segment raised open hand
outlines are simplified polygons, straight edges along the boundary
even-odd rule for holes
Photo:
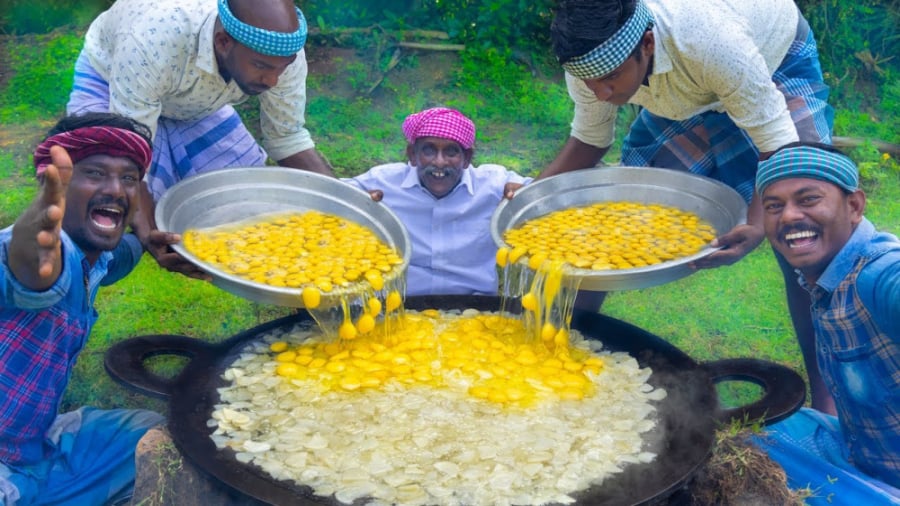
[[[66,150],[59,146],[53,146],[50,150],[52,163],[47,166],[43,172],[40,191],[31,204],[15,223],[10,248],[10,267],[17,280],[31,289],[38,290],[46,289],[54,283],[58,277],[62,266],[60,237],[66,204],[66,194],[73,170],[73,164]]]

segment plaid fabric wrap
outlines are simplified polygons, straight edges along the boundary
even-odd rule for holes
[[[455,109],[443,108],[432,108],[409,116],[403,121],[402,129],[407,140],[412,145],[419,137],[436,137],[450,139],[457,142],[465,149],[471,149],[475,141],[476,131],[474,123],[467,117]]]
[[[161,118],[158,124],[157,134],[154,144],[154,160],[145,179],[154,198],[157,202],[166,190],[178,182],[191,176],[228,167],[265,167],[268,155],[256,141],[232,106],[226,106],[201,120],[183,121]]]
[[[266,165],[268,155],[256,141],[232,106],[226,106],[210,115],[198,120],[179,121],[168,118],[160,118],[157,127],[157,132],[153,142],[151,163],[145,178],[154,199],[158,200],[167,189],[184,178],[212,170],[229,167],[254,167]],[[89,64],[83,53],[76,62],[73,88],[68,108],[77,111],[109,111],[109,85]]]
[[[856,164],[846,156],[818,148],[807,146],[799,146],[780,150],[767,160],[760,162],[756,178],[757,191],[761,195],[769,185],[781,179],[798,177],[816,179],[832,183],[849,192],[853,192],[858,188],[859,176]]]
[[[43,441],[46,432],[55,419],[61,398],[69,379],[70,366],[86,341],[89,326],[59,306],[38,312],[20,311],[4,308],[0,312],[0,366],[3,372],[0,376],[0,461],[5,463],[34,462],[44,457]]]
[[[304,45],[307,37],[307,23],[301,10],[295,7],[299,22],[299,28],[293,33],[271,31],[256,27],[242,22],[232,13],[228,5],[228,0],[218,0],[218,7],[219,17],[226,32],[239,42],[256,52],[267,55],[284,57],[293,55],[300,51]]]
[[[857,278],[863,268],[877,256],[861,257],[851,272],[830,294],[817,285],[813,290],[813,319],[819,351],[817,355],[820,369],[829,388],[834,392],[844,439],[849,448],[851,462],[865,472],[895,487],[900,487],[900,391],[897,387],[900,382],[900,342],[878,329],[855,290]]]
[[[759,152],[748,135],[742,130],[724,113],[709,111],[681,121],[670,120],[642,110],[633,124],[623,144],[622,164],[632,166],[649,166],[683,170],[714,178],[732,187],[749,202],[753,194],[755,183],[755,176],[759,162]],[[800,140],[830,144],[833,124],[833,109],[827,102],[829,90],[823,80],[815,39],[802,16],[797,35],[784,60],[771,78],[784,96],[793,121],[797,129]]]
[[[646,30],[653,25],[654,20],[651,12],[643,0],[638,0],[635,6],[635,10],[622,27],[608,39],[586,54],[571,59],[562,64],[563,68],[573,76],[582,79],[591,79],[600,77],[610,73],[624,63],[641,39]]]
[[[91,126],[60,133],[48,138],[38,145],[34,153],[34,164],[37,175],[41,175],[46,169],[47,165],[51,163],[50,148],[56,144],[66,149],[73,163],[77,163],[83,159],[96,154],[104,154],[112,156],[129,158],[137,164],[142,177],[151,161],[151,149],[147,141],[136,133],[128,130],[103,126]]]

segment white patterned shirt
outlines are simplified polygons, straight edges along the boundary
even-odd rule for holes
[[[159,116],[180,120],[198,120],[227,105],[243,102],[248,98],[232,80],[226,83],[219,73],[213,46],[213,34],[217,13],[217,0],[117,0],[112,7],[96,18],[87,31],[84,50],[93,68],[110,84],[110,111],[125,115],[150,127],[154,136]],[[272,159],[279,160],[315,146],[305,126],[306,79],[307,71],[305,52],[301,49],[296,59],[281,75],[276,86],[259,95],[262,144]]]
[[[645,0],[655,19],[653,31],[655,42],[652,72],[646,85],[642,85],[629,102],[642,106],[655,115],[674,120],[683,120],[706,111],[726,112],[738,127],[746,131],[760,152],[772,151],[785,144],[799,139],[784,98],[772,80],[772,76],[785,57],[796,35],[800,12],[791,0]],[[575,106],[571,135],[584,143],[603,148],[613,144],[617,105],[599,101],[582,80],[565,73],[567,87]]]
[[[420,182],[415,168],[407,163],[392,163],[377,166],[358,176],[344,181],[366,191],[383,190],[382,202],[395,214],[407,229],[411,243],[411,256],[407,274],[407,295],[450,294],[481,295],[498,293],[498,277],[496,265],[496,254],[498,247],[491,236],[490,223],[494,211],[503,199],[503,191],[506,183],[526,184],[532,180],[498,165],[486,164],[476,167],[471,165],[463,171],[460,182],[450,193],[439,199],[430,193]]]

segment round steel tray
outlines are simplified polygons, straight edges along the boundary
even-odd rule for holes
[[[403,260],[401,267],[405,270],[410,258],[410,241],[405,228],[395,214],[384,205],[373,201],[367,193],[333,178],[306,171],[281,167],[254,167],[216,170],[185,179],[168,189],[156,205],[155,218],[159,230],[181,233],[188,229],[215,227],[247,220],[269,214],[314,210],[339,216],[368,227],[380,238],[397,250]],[[294,307],[303,307],[300,289],[265,285],[227,273],[193,255],[181,245],[172,246],[177,252],[212,276],[212,282],[217,286],[236,295],[259,302]]]
[[[491,224],[491,233],[494,240],[500,247],[507,246],[503,239],[504,232],[517,227],[527,221],[560,209],[585,206],[604,201],[626,201],[670,206],[694,213],[714,227],[719,236],[746,221],[747,205],[736,191],[724,184],[710,178],[676,170],[638,167],[603,167],[569,172],[531,183],[520,189],[511,200],[504,200],[493,213]],[[707,247],[696,254],[649,266],[629,269],[608,270],[572,269],[570,275],[581,278],[580,290],[609,291],[645,288],[676,280],[692,273],[689,263],[713,253],[717,248]]]

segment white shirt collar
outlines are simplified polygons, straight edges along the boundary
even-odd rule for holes
[[[214,45],[214,31],[216,22],[218,15],[216,11],[211,11],[203,22],[198,34],[198,40],[196,60],[196,67],[201,70],[210,74],[219,75],[218,66],[215,54]]]

